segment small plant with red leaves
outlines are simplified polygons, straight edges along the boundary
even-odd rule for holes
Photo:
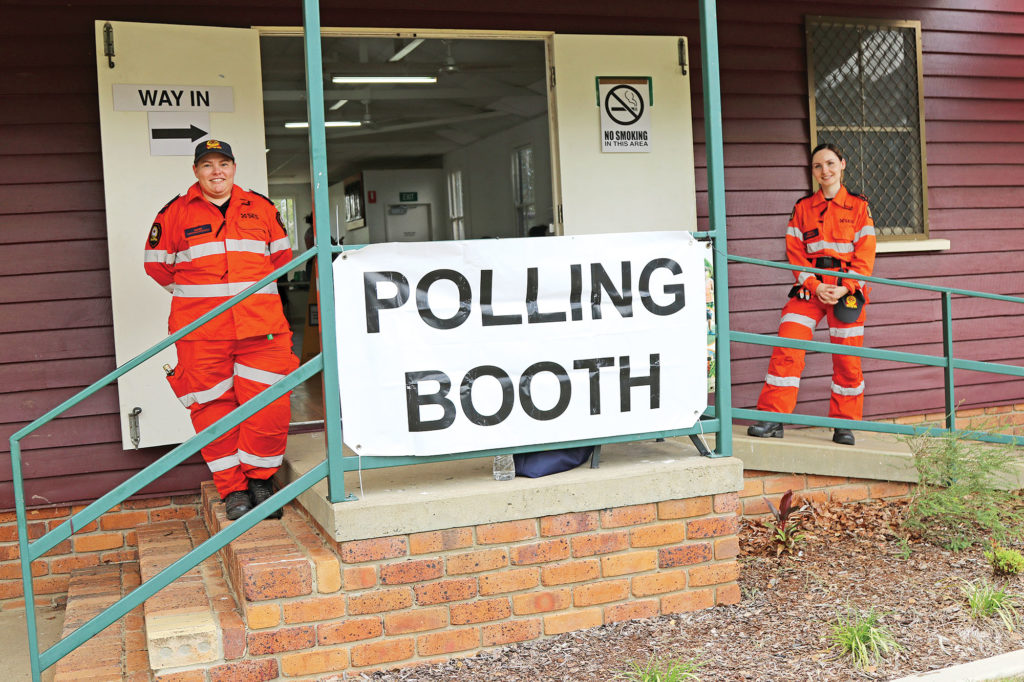
[[[781,498],[777,508],[768,498],[764,498],[775,520],[765,522],[771,534],[770,543],[774,547],[776,556],[780,556],[784,552],[791,554],[795,551],[797,545],[804,540],[805,535],[797,519],[808,512],[807,505],[798,505],[794,503],[792,490],[788,490]]]

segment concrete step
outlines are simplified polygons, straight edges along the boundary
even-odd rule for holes
[[[86,682],[124,679],[129,682],[141,682],[150,680],[150,670],[147,656],[142,607],[139,607],[92,638],[58,662],[55,667],[54,682]],[[71,573],[62,639],[140,584],[139,564],[132,562],[78,569]]]
[[[316,534],[308,521],[292,504],[285,507],[282,520],[264,520],[221,550],[221,557],[238,600],[247,618],[252,605],[261,602],[298,597],[336,594],[341,588],[340,562],[336,553],[327,548],[322,538]],[[202,514],[212,535],[230,524],[225,515],[224,506],[212,482],[205,482],[202,487]]]
[[[244,654],[245,634],[240,612],[225,580],[219,558],[215,555],[173,582],[144,603],[145,640],[150,668],[157,672],[169,669],[238,659]],[[208,537],[208,532],[201,518],[186,521],[176,520],[152,524],[138,530],[139,563],[142,581],[147,581]]]

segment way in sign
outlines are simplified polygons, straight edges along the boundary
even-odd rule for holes
[[[205,89],[201,90],[147,89],[137,89],[140,103],[145,109],[158,109],[162,107],[179,107],[183,106],[210,107],[210,91]],[[187,93],[187,101],[183,104],[182,99]]]

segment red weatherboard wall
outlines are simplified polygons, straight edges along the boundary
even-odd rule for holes
[[[720,0],[718,6],[730,252],[782,260],[784,226],[793,202],[809,188],[806,153],[809,142],[803,16],[809,14],[921,20],[923,27],[924,74],[931,236],[952,241],[949,253],[880,255],[876,275],[1019,295],[1024,293],[1024,87],[1024,7],[1016,0],[863,0],[857,3]],[[226,1],[203,7],[198,3],[23,2],[6,4],[0,32],[0,92],[5,104],[0,110],[0,450],[7,452],[9,434],[114,368],[92,22],[96,19],[233,26],[302,24],[300,0]],[[680,34],[689,36],[698,190],[705,186],[699,35],[696,0],[639,0],[629,3],[527,0],[514,6],[454,0],[381,4],[366,2],[322,2],[321,25],[546,30],[568,33]],[[93,499],[155,458],[162,450],[122,452],[114,388],[109,388],[23,442],[30,505]],[[875,287],[867,334],[868,345],[936,354],[942,352],[939,299],[889,287]],[[958,357],[1022,364],[1021,313],[1008,303],[966,303],[954,301]],[[942,409],[941,370],[868,360],[868,416],[934,412]],[[737,265],[730,269],[732,324],[739,331],[774,332],[789,280],[785,272]],[[1024,401],[1023,382],[962,372],[957,375],[964,407]],[[734,405],[752,407],[765,370],[767,348],[733,345]],[[810,356],[800,411],[824,414],[830,373],[828,357]],[[156,484],[152,492],[194,492],[207,472],[193,459]],[[0,454],[0,508],[12,505],[9,465]],[[698,214],[706,225],[706,192],[698,191]]]

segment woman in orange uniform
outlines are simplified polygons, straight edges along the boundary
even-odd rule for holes
[[[276,207],[268,198],[235,185],[236,160],[228,143],[213,139],[200,142],[195,150],[193,170],[197,182],[182,196],[176,196],[157,214],[146,244],[144,264],[147,274],[173,294],[167,331],[175,332],[290,261],[292,248]],[[197,434],[299,366],[291,348],[291,335],[275,282],[270,284],[175,343],[178,360],[172,384],[183,405],[188,408]],[[202,449],[202,456],[207,463],[230,520],[236,519],[273,495],[271,478],[283,462],[290,418],[289,398],[287,393]],[[275,510],[267,518],[281,518],[281,510]]]
[[[866,300],[861,281],[854,278],[855,274],[872,275],[877,240],[867,198],[848,191],[842,183],[846,160],[838,146],[825,142],[812,150],[811,171],[820,189],[796,202],[786,233],[786,249],[789,262],[796,266],[835,270],[836,276],[794,271],[796,283],[784,308],[778,333],[780,337],[810,340],[815,327],[823,317],[827,318],[830,341],[836,344],[859,347],[863,345]],[[764,385],[757,403],[758,410],[781,413],[792,413],[796,405],[805,352],[797,349],[776,347],[773,351]],[[830,417],[860,421],[863,413],[864,381],[859,357],[833,354],[833,373],[829,411]],[[763,420],[749,427],[747,434],[758,437],[783,437],[783,423]],[[832,441],[854,446],[855,440],[850,429],[836,428]]]

